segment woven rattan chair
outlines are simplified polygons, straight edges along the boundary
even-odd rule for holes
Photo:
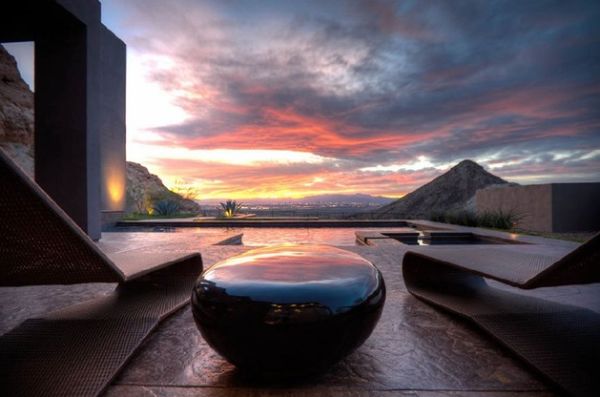
[[[545,289],[535,293],[525,294],[518,289],[528,289],[600,283],[600,233],[590,240],[564,256],[559,258],[533,253],[540,248],[521,246],[516,251],[514,247],[498,248],[487,246],[435,249],[427,248],[406,253],[403,260],[403,274],[407,290],[420,299],[460,316],[475,324],[513,352],[555,385],[572,395],[600,395],[600,373],[597,368],[600,355],[600,315],[596,306],[592,309],[559,303],[556,298],[550,299],[551,290]],[[600,285],[576,286],[578,294],[589,294],[592,301],[600,302]],[[485,279],[496,280],[489,283]]]
[[[0,395],[67,395],[90,396],[101,393],[153,329],[167,316],[188,303],[193,283],[203,269],[200,253],[150,253],[139,250],[105,254],[37,185],[0,150],[0,286],[90,283],[119,283],[114,292],[49,314],[42,318],[30,319],[0,338]]]

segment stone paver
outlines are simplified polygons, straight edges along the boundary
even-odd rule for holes
[[[167,319],[149,339],[108,389],[108,396],[282,396],[477,396],[497,397],[515,395],[548,396],[554,394],[531,371],[476,329],[461,320],[433,308],[407,293],[402,280],[401,259],[407,247],[392,245],[377,247],[360,246],[343,248],[359,253],[377,265],[383,273],[388,291],[386,305],[379,324],[364,345],[319,378],[306,380],[296,384],[266,384],[247,379],[208,346],[197,330],[188,307]],[[110,291],[115,286],[110,284],[89,284],[91,285],[0,288],[0,331],[5,332],[27,318]],[[198,249],[202,252],[205,268],[220,260],[250,248],[242,246],[210,246],[202,243],[202,237],[187,233],[134,233],[129,236],[110,234],[100,242],[104,249],[115,251],[144,247],[151,251],[184,251]],[[577,294],[563,291],[561,298]]]

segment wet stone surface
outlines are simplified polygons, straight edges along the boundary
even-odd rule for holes
[[[263,383],[247,377],[210,348],[201,336],[194,323],[190,308],[186,308],[166,321],[151,338],[114,383],[109,395],[125,394],[134,390],[142,395],[193,395],[188,388],[212,395],[256,396],[269,395],[311,396],[316,395],[348,396],[377,395],[384,391],[390,395],[464,395],[483,393],[487,395],[553,395],[539,379],[516,360],[473,327],[418,300],[406,292],[401,275],[402,250],[395,246],[388,249],[365,247],[343,247],[360,254],[377,265],[385,278],[387,290],[386,303],[380,320],[370,338],[354,352],[320,376],[292,384]],[[224,254],[210,247],[202,252],[208,266]],[[238,252],[243,251],[245,247],[238,247]]]
[[[514,395],[543,397],[555,394],[531,371],[476,329],[461,320],[433,308],[407,293],[402,280],[401,263],[404,247],[358,247],[343,247],[358,253],[375,264],[383,274],[387,289],[386,303],[379,322],[369,339],[358,349],[320,376],[297,383],[263,383],[246,377],[209,347],[196,328],[189,306],[168,318],[149,338],[107,390],[108,396],[306,396],[469,396],[505,397]],[[110,284],[6,288],[0,289],[1,324],[3,333],[25,319],[65,305],[76,303],[115,288]],[[206,268],[220,260],[245,251],[248,247],[209,246],[199,247],[198,240],[178,237],[175,244],[170,244],[167,233],[157,245],[147,249],[178,250],[201,249]],[[138,235],[131,245],[146,244],[148,240]],[[125,249],[127,241],[120,240],[118,249]]]

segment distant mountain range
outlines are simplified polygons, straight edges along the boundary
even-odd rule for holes
[[[369,204],[384,205],[392,202],[396,199],[387,197],[364,194],[356,193],[358,194],[327,194],[311,196],[295,200],[301,202],[318,204],[319,203],[334,203],[332,202],[343,203],[362,204],[366,205]]]
[[[446,212],[470,209],[474,206],[474,197],[477,190],[500,185],[507,185],[508,182],[486,171],[482,166],[471,160],[463,160],[448,171],[403,197],[368,213],[358,214],[354,217],[366,217],[382,219],[427,219],[435,212]]]
[[[264,199],[244,199],[238,200],[245,204],[297,204],[322,204],[333,203],[364,206],[371,205],[386,205],[396,200],[393,198],[378,196],[374,196],[366,194],[324,194],[322,195],[317,195],[300,198]],[[226,199],[209,199],[207,200],[197,200],[202,205],[217,205]]]

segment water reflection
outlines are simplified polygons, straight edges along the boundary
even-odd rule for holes
[[[378,286],[378,271],[371,263],[356,254],[329,246],[299,245],[288,244],[288,245],[257,249],[214,265],[204,273],[203,280],[216,283],[219,287],[226,289],[227,293],[237,296],[250,296],[256,301],[287,303],[306,302],[306,297],[311,297],[312,301],[322,304],[335,311],[342,307],[355,305],[357,300],[366,300]]]

